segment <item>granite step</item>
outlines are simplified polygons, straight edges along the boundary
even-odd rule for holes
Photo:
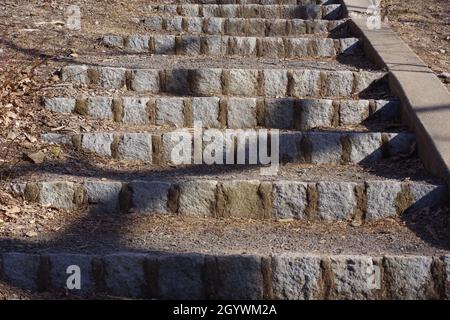
[[[333,128],[358,125],[367,122],[380,124],[385,123],[399,123],[400,115],[400,104],[398,100],[363,100],[268,98],[199,97],[136,96],[92,96],[76,98],[60,97],[44,98],[43,103],[45,108],[55,113],[70,113],[82,115],[94,119],[109,120],[125,125],[137,125],[141,126],[154,125],[162,126],[169,125],[192,127],[196,121],[201,121],[203,127],[210,128],[248,129],[262,127],[279,129],[308,130],[319,128]]]
[[[63,81],[75,85],[89,85],[112,89],[120,89],[125,88],[131,91],[145,92],[158,94],[163,92],[181,95],[215,96],[219,95],[240,96],[244,97],[261,95],[267,97],[326,97],[343,98],[373,90],[379,85],[385,84],[387,74],[383,72],[309,69],[297,69],[293,70],[279,69],[232,69],[210,68],[182,69],[129,69],[125,68],[82,65],[70,65],[62,68],[61,72]]]
[[[145,53],[159,55],[179,55],[196,56],[200,55],[221,57],[222,56],[264,57],[268,58],[295,59],[301,58],[334,57],[340,54],[350,54],[361,48],[357,38],[343,38],[339,39],[323,38],[301,38],[279,37],[243,37],[185,35],[178,36],[172,35],[142,35],[134,34],[129,36],[113,35],[107,35],[102,38],[102,43],[108,47],[125,49],[128,53]]]

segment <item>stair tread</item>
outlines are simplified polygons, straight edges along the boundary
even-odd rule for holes
[[[29,181],[65,181],[81,182],[89,180],[122,181],[126,182],[134,180],[147,181],[165,180],[170,181],[197,180],[216,180],[221,181],[244,180],[274,181],[283,180],[305,182],[346,182],[363,183],[369,181],[402,181],[423,184],[442,185],[443,182],[426,171],[418,158],[392,160],[388,159],[369,166],[355,165],[318,165],[289,163],[280,167],[278,175],[274,176],[261,176],[260,166],[236,165],[218,165],[212,166],[204,165],[177,167],[149,165],[125,164],[118,162],[112,167],[112,163],[83,157],[78,153],[78,158],[51,161],[50,163],[36,166],[23,165],[16,168],[11,183],[19,183]]]
[[[212,68],[235,69],[304,69],[331,71],[338,71],[342,70],[359,71],[380,72],[380,69],[361,56],[348,56],[348,63],[344,60],[339,61],[332,58],[321,59],[285,60],[267,58],[241,57],[215,57],[201,56],[197,57],[181,56],[163,56],[159,55],[151,56],[145,54],[141,55],[133,55],[113,54],[102,60],[95,56],[95,57],[86,56],[78,58],[73,62],[79,65],[82,64],[93,67],[97,66],[136,69],[201,69]]]
[[[0,238],[1,247],[0,252],[23,252],[49,254],[54,253],[106,254],[125,253],[133,254],[159,252],[166,254],[189,253],[198,253],[220,255],[238,254],[243,255],[253,254],[262,255],[294,254],[315,255],[353,255],[372,256],[407,255],[438,256],[450,253],[450,244],[445,235],[449,228],[438,224],[444,217],[432,221],[432,217],[405,217],[400,221],[388,221],[366,224],[357,228],[343,224],[328,224],[308,223],[297,221],[254,221],[234,219],[222,220],[182,217],[161,217],[134,215],[113,216],[101,214],[74,213],[67,221],[52,221],[53,228],[63,228],[64,232],[47,231],[32,239],[20,238],[10,239]],[[442,241],[436,246],[432,235],[422,227],[420,223],[431,223],[436,236]]]

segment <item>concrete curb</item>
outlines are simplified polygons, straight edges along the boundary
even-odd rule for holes
[[[227,69],[213,68],[191,69],[130,69],[114,67],[92,67],[84,65],[71,65],[62,68],[61,72],[63,81],[72,83],[76,85],[94,85],[106,88],[114,88],[119,89],[125,87],[129,90],[152,93],[170,93],[178,95],[211,96],[220,95],[253,97],[260,95],[267,97],[347,97],[361,93],[371,88],[384,80],[386,73],[361,71],[357,72],[347,71],[328,71],[309,69],[297,69],[293,70],[279,69]]]
[[[53,112],[62,113],[73,113],[97,119],[112,120],[119,123],[132,124],[173,125],[173,119],[168,119],[164,114],[169,114],[168,108],[173,111],[178,109],[183,115],[178,124],[188,127],[192,127],[194,121],[201,121],[206,128],[219,128],[242,129],[261,127],[280,129],[308,130],[318,127],[336,127],[360,124],[365,121],[371,120],[392,122],[400,119],[400,103],[395,100],[341,100],[284,98],[276,99],[251,98],[187,97],[117,97],[96,96],[87,98],[66,98],[62,97],[44,98],[43,104],[45,108]]]
[[[365,0],[342,0],[349,15],[353,15],[350,25],[354,33],[360,36],[364,41],[364,48],[368,56],[381,66],[389,69],[389,81],[391,89],[402,101],[404,119],[415,132],[417,137],[419,155],[428,170],[443,178],[450,184],[450,132],[447,128],[450,121],[450,94],[443,84],[415,53],[387,26],[383,26],[378,30],[370,30],[367,26],[364,14],[369,2]]]
[[[329,181],[307,182],[292,180],[226,180],[222,181],[191,178],[179,181],[163,180],[110,181],[96,180],[83,180],[83,182],[74,182],[58,180],[9,184],[6,189],[17,197],[22,197],[28,201],[68,210],[88,207],[92,212],[104,214],[125,213],[189,215],[200,217],[266,219],[292,219],[329,222],[336,221],[363,223],[367,221],[373,221],[399,217],[408,210],[417,210],[447,203],[447,186],[416,182],[403,182],[392,180],[369,180],[365,182],[333,182]]]
[[[284,58],[292,59],[306,57],[332,57],[343,53],[348,54],[355,51],[359,48],[359,40],[356,38],[342,38],[338,39],[324,38],[313,39],[307,38],[265,37],[243,37],[184,35],[179,36],[173,35],[140,35],[136,34],[128,36],[112,35],[103,36],[102,41],[103,45],[110,47],[124,49],[134,53],[146,53],[160,55],[178,55],[195,56],[199,55],[216,56],[220,57],[225,56],[245,56],[249,57]]]
[[[96,154],[121,160],[154,163],[160,165],[188,165],[194,163],[194,142],[203,155],[211,153],[211,158],[216,165],[227,163],[236,163],[237,150],[246,151],[244,163],[257,165],[264,162],[262,152],[258,152],[257,147],[267,143],[267,150],[274,150],[273,147],[279,146],[279,158],[281,163],[341,164],[369,164],[378,163],[381,159],[397,156],[406,156],[415,152],[415,134],[405,133],[353,132],[280,132],[277,136],[266,130],[245,130],[233,129],[198,132],[199,138],[194,138],[194,131],[189,129],[180,129],[164,133],[112,132],[96,132],[70,135],[50,133],[42,135],[42,140],[51,143],[71,145],[77,149],[92,152]],[[215,137],[220,134],[215,144],[210,139],[208,133]],[[221,154],[215,154],[216,150],[222,150]],[[250,152],[253,157],[247,156]]]
[[[135,298],[170,299],[243,299],[247,300],[264,299],[302,300],[341,299],[368,300],[387,299],[446,299],[446,278],[444,262],[448,257],[411,256],[387,256],[377,257],[358,255],[316,255],[293,253],[268,256],[252,255],[208,255],[193,253],[175,253],[169,254],[124,252],[106,255],[55,253],[49,254],[31,254],[15,252],[2,253],[0,260],[3,264],[4,280],[15,286],[32,291],[65,290],[68,277],[66,271],[69,266],[79,266],[81,273],[81,289],[71,292],[86,297],[101,293],[115,296]]]

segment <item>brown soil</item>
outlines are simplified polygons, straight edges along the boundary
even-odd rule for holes
[[[398,33],[401,37],[421,58],[437,75],[450,72],[450,6],[448,0],[383,0],[382,3],[386,11],[390,26]],[[450,78],[446,85],[450,91]]]

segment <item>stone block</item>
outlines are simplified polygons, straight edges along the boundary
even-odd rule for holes
[[[122,120],[124,123],[131,124],[141,125],[149,123],[149,115],[148,106],[149,98],[139,97],[125,97],[122,99],[123,103],[123,118]]]
[[[398,300],[418,300],[439,299],[440,297],[439,293],[434,289],[433,280],[433,276],[431,271],[432,259],[431,257],[424,257],[414,256],[402,257],[386,257],[384,260],[384,281],[386,285],[386,289],[389,299]]]
[[[147,133],[125,133],[122,137],[120,142],[118,146],[117,155],[119,159],[137,161],[141,161],[152,162],[152,138],[151,134]]]
[[[267,38],[262,38],[262,53],[263,57],[268,58],[285,58],[285,50],[283,38],[279,37],[269,37]]]
[[[70,65],[62,68],[61,75],[62,73],[62,81],[65,82],[69,82],[73,84],[78,85],[89,84],[88,70],[87,66],[83,65]]]
[[[117,47],[122,48],[124,45],[124,38],[121,36],[111,35],[107,35],[102,38],[102,43],[107,46],[117,48]]]
[[[165,25],[164,23],[162,24],[166,26],[165,30],[169,32],[179,32],[183,31],[183,18],[179,16],[171,16],[173,17],[168,17],[164,19]]]
[[[272,258],[272,286],[274,299],[283,300],[313,300],[322,298],[321,273],[321,261],[320,257],[314,256],[305,256],[294,254],[283,254],[281,255],[277,255]]]
[[[286,163],[296,163],[303,162],[303,158],[305,155],[303,154],[301,145],[304,137],[303,133],[297,132],[281,132],[280,135],[279,150],[280,158],[281,162]]]
[[[326,133],[312,132],[307,135],[310,143],[311,149],[311,160],[313,164],[340,164],[342,160],[343,150],[341,142],[341,135],[336,133]]]
[[[238,129],[243,128],[252,128],[256,127],[257,123],[256,112],[256,98],[229,98],[227,101],[227,124],[229,128],[234,128]]]
[[[191,78],[192,71],[187,69],[174,69],[170,70],[165,70],[165,79],[166,77],[165,84],[166,88],[165,88],[167,92],[179,95],[189,95],[191,92],[192,79]]]
[[[390,122],[398,121],[400,120],[401,110],[401,105],[400,101],[396,100],[375,100],[374,102],[375,106],[375,110],[374,117],[375,117],[380,120],[385,121],[392,121]]]
[[[138,69],[132,71],[131,76],[131,90],[139,92],[160,93],[160,84],[159,71],[152,69]]]
[[[216,199],[216,193],[217,181],[188,181],[180,183],[179,213],[185,215],[208,216],[213,217],[215,213]]]
[[[100,85],[105,88],[111,88],[118,89],[122,88],[125,84],[125,72],[126,72],[124,68],[105,67],[101,67],[98,69],[99,73]]]
[[[21,253],[2,253],[3,267],[3,272],[5,276],[7,282],[16,287],[27,290],[36,291],[38,288],[38,275],[40,263],[40,255]]]
[[[114,118],[112,110],[112,98],[108,97],[91,97],[87,99],[88,109],[88,115],[94,118],[101,119],[106,119],[111,120]]]
[[[355,72],[355,86],[354,93],[357,94],[362,92],[368,89],[377,82],[381,80],[385,75],[385,73],[375,72],[362,71],[358,72]]]
[[[207,286],[208,298],[220,300],[224,299],[229,300],[259,300],[263,298],[263,276],[261,270],[261,258],[257,256],[248,256],[238,255],[232,256],[206,257]]]
[[[280,69],[265,69],[264,72],[264,85],[265,95],[268,97],[272,97],[281,98],[287,96],[288,84],[288,76],[287,71]]]
[[[225,217],[248,218],[260,218],[263,213],[263,204],[259,194],[260,182],[255,180],[234,180],[232,181],[223,181],[220,186],[221,193],[218,205],[221,212],[221,216]]]
[[[245,96],[253,96],[257,95],[258,81],[258,70],[238,69],[230,69],[229,72],[228,95]]]
[[[273,37],[287,36],[288,34],[288,29],[287,25],[288,21],[284,19],[271,19],[266,22],[266,36]]]
[[[290,36],[299,36],[303,35],[307,33],[307,25],[305,20],[297,19],[291,19],[293,20],[288,20],[289,28],[290,32],[289,33]]]
[[[331,71],[326,73],[326,79],[324,85],[324,89],[323,95],[329,97],[344,97],[352,95],[353,85],[353,73],[350,71]]]
[[[230,37],[229,40],[228,49],[228,53],[233,55],[246,56],[256,56],[257,54],[257,38],[253,37]]]
[[[310,39],[306,38],[288,38],[286,41],[286,57],[289,58],[300,58],[309,56],[308,48],[310,41]]]
[[[166,97],[162,98],[158,98],[156,101],[156,125],[170,125],[178,127],[184,126],[184,103],[182,98],[174,97]]]
[[[204,97],[200,98],[192,98],[191,101],[192,105],[193,121],[196,122],[201,121],[203,128],[219,128],[221,125],[219,121],[219,108],[220,98],[216,97]]]
[[[364,121],[369,117],[369,100],[344,100],[340,102],[340,125],[344,126],[349,125],[353,125],[360,124]]]
[[[351,163],[362,163],[369,164],[377,162],[383,157],[382,144],[382,140],[381,133],[354,133],[348,135],[351,146],[350,159]]]
[[[273,183],[273,215],[277,218],[283,219],[290,218],[294,218],[303,220],[307,219],[306,210],[308,204],[307,197],[307,184],[301,182],[281,181]]]
[[[212,17],[210,19],[209,17],[205,23],[205,30],[207,34],[219,35],[224,33],[224,19],[220,18]]]
[[[381,288],[381,274],[379,266],[375,265],[373,259],[370,257],[357,255],[359,256],[337,256],[331,257],[331,268],[334,281],[334,285],[331,294],[331,299],[354,300],[376,299]]]
[[[145,260],[146,256],[144,254],[124,253],[117,253],[119,254],[114,254],[103,257],[104,274],[104,280],[107,291],[110,295],[133,298],[140,298],[144,297],[147,289],[146,279],[144,269]]]
[[[200,68],[193,71],[193,93],[200,96],[207,96],[222,95],[222,69],[214,68],[210,68],[204,69]]]
[[[329,38],[324,38],[320,39],[311,39],[311,55],[319,57],[332,57],[336,55],[337,53],[335,47],[334,40]]]
[[[293,70],[292,73],[292,79],[291,90],[290,94],[295,97],[314,96],[318,96],[320,95],[322,83],[321,78],[320,71],[316,70]]]
[[[366,220],[377,220],[397,216],[397,198],[400,193],[402,189],[401,183],[396,181],[366,181],[367,195],[367,205]]]
[[[174,35],[155,35],[153,36],[154,42],[154,53],[158,55],[172,55],[176,53],[176,39]]]
[[[129,35],[131,36],[127,37],[126,46],[130,50],[138,52],[147,51],[149,50],[149,41],[150,37],[145,35]]]
[[[317,184],[317,189],[319,201],[318,208],[318,212],[320,219],[327,221],[348,221],[352,219],[357,202],[355,195],[355,191],[356,183],[340,182],[334,182],[328,181],[326,182],[321,182]]]
[[[417,183],[410,183],[409,186],[410,193],[414,202],[409,209],[412,210],[418,210],[448,203],[448,188],[444,185],[436,185]]]
[[[182,53],[186,55],[193,56],[197,56],[201,54],[201,39],[199,36],[193,35],[182,35],[181,38]]]
[[[149,29],[155,31],[161,31],[163,28],[163,17],[159,16],[152,16],[144,19],[144,26]]]
[[[111,146],[114,138],[112,133],[86,133],[82,135],[82,149],[90,151],[102,156],[112,156],[111,150]]]
[[[292,99],[287,98],[283,99],[266,99],[265,116],[265,123],[266,127],[270,128],[285,129],[290,129],[294,128],[294,105],[295,101]]]
[[[118,213],[120,210],[120,206],[119,202],[120,194],[122,187],[122,183],[118,182],[107,181],[88,181],[84,183],[84,189],[86,192],[88,203],[92,206],[91,211],[98,213]]]
[[[158,260],[158,291],[160,299],[179,299],[190,300],[205,299],[204,290],[203,273],[205,258],[203,255],[193,254],[182,254],[177,255],[167,255],[161,256]]]
[[[189,33],[202,33],[204,19],[200,17],[185,17],[184,19],[183,17],[185,27],[185,31]]]
[[[52,181],[48,182],[43,182],[40,184],[39,203],[45,205],[51,205],[51,207],[69,210],[76,208],[75,201],[76,190],[76,186],[73,182],[63,181]]]
[[[131,211],[136,213],[157,214],[166,214],[170,213],[168,204],[169,200],[169,190],[171,186],[169,183],[161,182],[152,182],[137,181],[129,183],[129,187],[132,195],[131,200],[132,205],[131,207]]]
[[[332,100],[305,99],[303,99],[298,101],[296,108],[299,108],[299,113],[301,114],[300,119],[298,123],[299,129],[304,130],[309,130],[314,128],[323,127],[331,127],[333,122],[334,112],[333,104]]]
[[[341,38],[340,40],[339,38],[340,53],[348,54],[352,54],[359,49],[361,49],[361,44],[358,38]]]
[[[44,105],[46,109],[52,111],[52,112],[65,113],[70,113],[74,112],[76,103],[76,100],[71,98],[45,98],[44,101]]]

